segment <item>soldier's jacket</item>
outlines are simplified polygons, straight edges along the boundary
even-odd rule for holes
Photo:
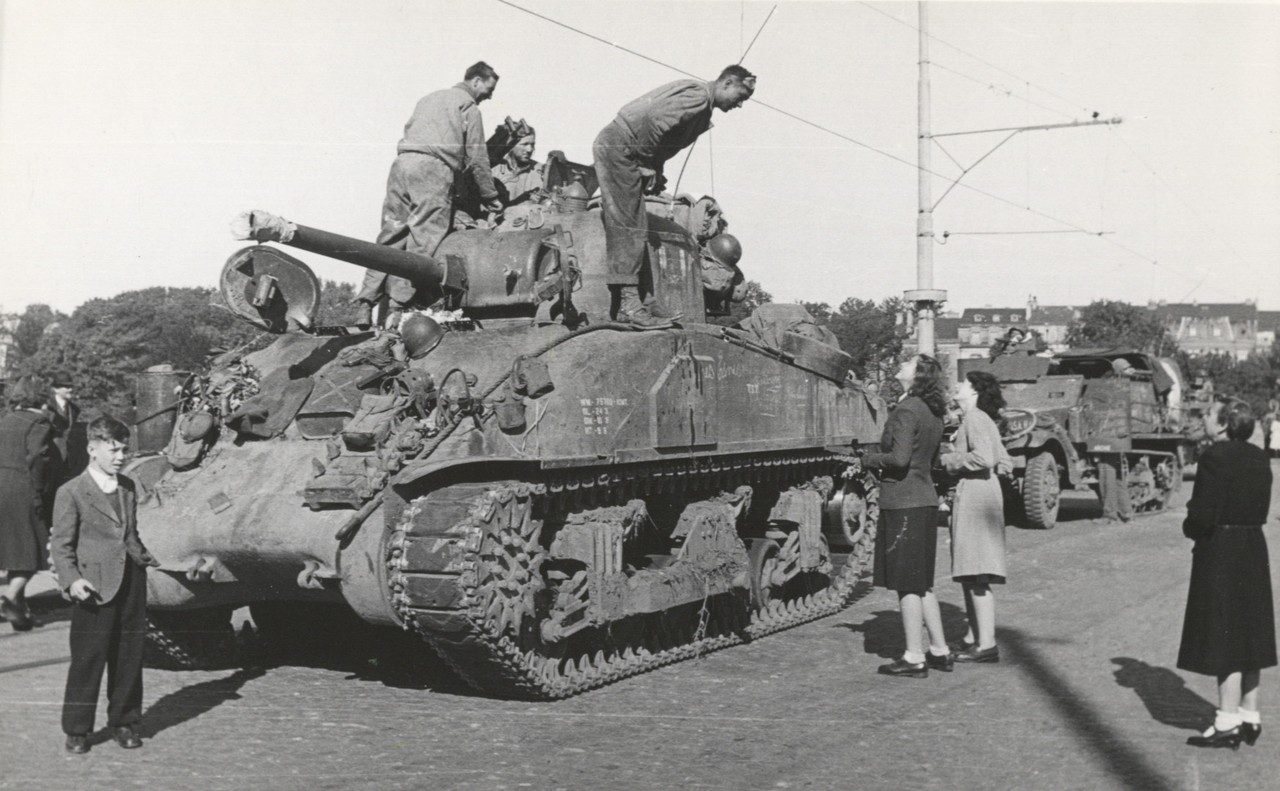
[[[431,93],[419,100],[405,128],[404,136],[397,145],[397,153],[415,152],[433,156],[451,168],[456,173],[469,172],[483,202],[489,202],[497,198],[487,151],[482,118],[478,105],[463,82],[452,87]]]
[[[672,82],[659,87],[626,104],[619,112],[614,122],[631,133],[635,140],[632,158],[661,174],[664,163],[711,127],[713,83],[686,79]]]

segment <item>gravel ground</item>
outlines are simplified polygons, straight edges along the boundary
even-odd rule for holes
[[[52,591],[34,597],[46,625],[22,635],[0,625],[0,705],[8,712],[6,736],[0,744],[0,788],[209,789],[449,788],[466,789],[756,789],[789,788],[938,789],[1196,789],[1273,787],[1280,768],[1270,710],[1275,670],[1263,674],[1263,709],[1269,725],[1257,747],[1205,752],[1184,746],[1185,738],[1211,721],[1215,698],[1214,680],[1174,669],[1190,561],[1190,545],[1180,534],[1182,508],[1122,525],[1101,524],[1093,501],[1076,497],[1067,502],[1064,521],[1054,531],[1009,530],[1010,584],[997,590],[1000,665],[965,666],[921,680],[878,677],[874,669],[903,650],[894,594],[874,589],[841,614],[769,638],[637,677],[568,701],[543,704],[491,700],[472,695],[436,661],[426,658],[412,672],[347,651],[311,655],[277,667],[232,672],[146,672],[145,748],[127,752],[104,740],[86,756],[65,755],[58,723],[68,652],[66,610]],[[938,593],[953,637],[963,632],[961,590],[949,581],[945,531],[940,536]],[[1274,546],[1280,539],[1275,520],[1265,530]]]

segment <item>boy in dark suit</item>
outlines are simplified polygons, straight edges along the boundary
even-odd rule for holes
[[[89,750],[87,738],[93,727],[104,666],[108,671],[108,723],[118,744],[125,749],[142,746],[135,728],[142,710],[142,658],[146,624],[146,567],[158,564],[138,539],[136,524],[136,491],[132,480],[118,474],[124,463],[129,429],[112,417],[99,417],[87,429],[89,464],[84,472],[61,487],[56,494],[50,545],[54,568],[64,593],[74,601],[70,633],[71,657],[62,716],[67,752],[82,754]]]

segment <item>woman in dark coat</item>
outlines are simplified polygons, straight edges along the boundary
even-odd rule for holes
[[[51,481],[52,426],[43,408],[49,394],[48,384],[41,377],[30,375],[21,378],[11,389],[8,399],[11,410],[0,419],[0,567],[8,572],[7,591],[0,598],[0,615],[9,620],[15,630],[24,631],[34,626],[24,597],[26,584],[34,573],[47,567],[49,514],[44,512]]]
[[[897,591],[907,647],[904,656],[879,668],[880,674],[926,678],[930,667],[949,672],[953,661],[943,633],[940,608],[932,589],[936,557],[938,496],[930,473],[940,445],[947,397],[940,364],[932,357],[921,355],[904,363],[897,376],[906,393],[889,417],[878,451],[863,456],[864,466],[881,471],[879,502],[880,514],[875,548],[873,584]],[[930,646],[927,654],[923,644],[922,626],[928,629]]]
[[[1266,452],[1248,442],[1256,422],[1248,405],[1236,402],[1222,408],[1227,440],[1218,442],[1200,456],[1193,492],[1183,527],[1184,534],[1195,541],[1187,606],[1177,667],[1218,678],[1219,704],[1214,723],[1203,735],[1191,737],[1187,743],[1197,746],[1238,748],[1242,739],[1252,746],[1260,735],[1261,726],[1257,703],[1260,669],[1277,665],[1273,606],[1267,545],[1261,528],[1268,515],[1272,476]]]

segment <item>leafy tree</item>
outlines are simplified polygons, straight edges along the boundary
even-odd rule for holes
[[[727,316],[709,317],[708,322],[720,326],[732,326],[747,318],[760,306],[773,301],[772,295],[765,291],[757,281],[748,280],[746,284],[746,295],[742,302],[730,303],[730,312]]]
[[[851,297],[843,301],[834,312],[824,303],[806,304],[806,308],[835,334],[842,349],[852,357],[854,374],[861,379],[882,380],[891,376],[903,359],[903,344],[906,337],[906,328],[897,321],[902,309],[900,298],[889,298],[879,302]]]
[[[15,332],[15,342],[22,355],[28,357],[34,355],[37,351],[46,328],[65,318],[63,314],[55,312],[47,304],[32,304],[27,307],[20,317]]]
[[[360,317],[360,309],[351,303],[356,293],[355,287],[350,283],[325,280],[322,284],[319,307],[316,319],[317,325],[343,325],[355,323]]]
[[[1179,355],[1178,362],[1189,376],[1205,376],[1213,382],[1215,395],[1219,397],[1236,398],[1244,401],[1250,405],[1257,416],[1265,415],[1270,409],[1270,402],[1280,397],[1280,347],[1274,345],[1269,351],[1252,353],[1245,360],[1239,360],[1229,354]]]
[[[1176,342],[1169,334],[1160,319],[1149,310],[1120,301],[1098,300],[1082,309],[1078,320],[1073,321],[1068,329],[1067,344],[1074,348],[1107,347],[1128,347],[1164,356],[1171,354],[1176,350]]]

